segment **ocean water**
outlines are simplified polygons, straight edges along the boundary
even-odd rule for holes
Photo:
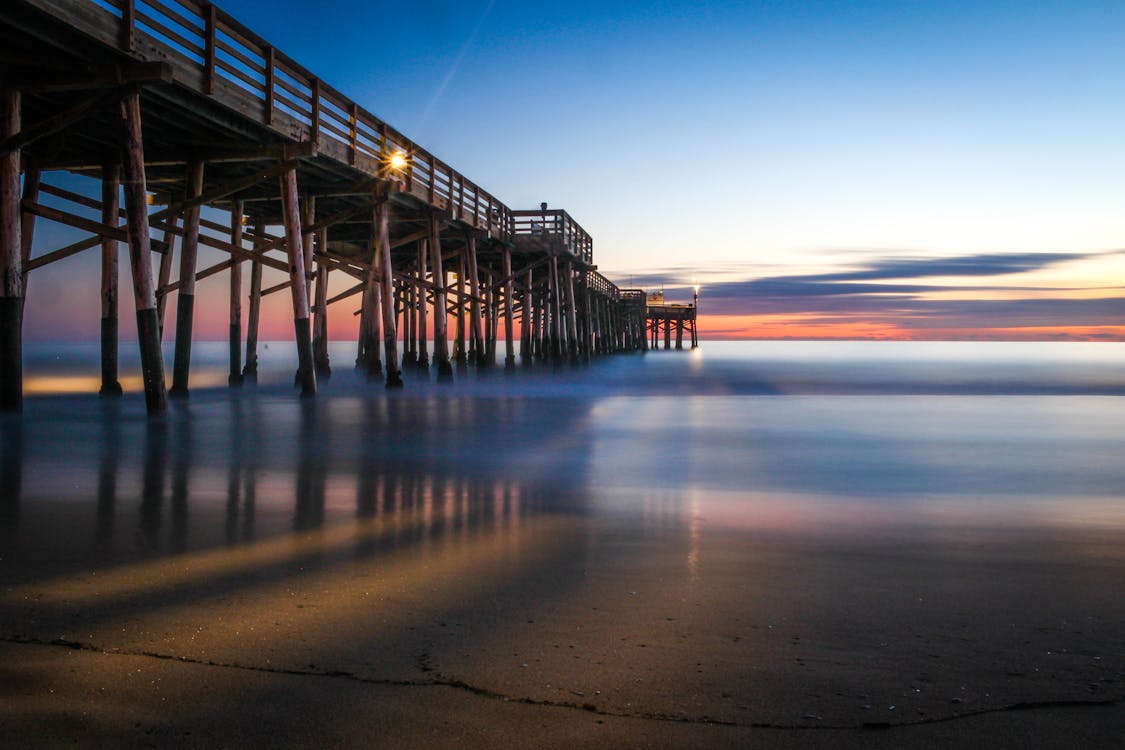
[[[23,416],[3,418],[4,544],[28,551],[66,539],[59,528],[134,529],[137,533],[83,541],[124,556],[142,549],[186,549],[287,532],[422,503],[433,518],[474,496],[487,498],[487,522],[540,507],[588,518],[640,523],[656,511],[664,523],[686,530],[703,518],[710,528],[788,533],[864,533],[897,528],[1125,528],[1125,344],[1036,343],[706,342],[701,349],[611,356],[582,367],[460,370],[453,385],[436,384],[429,374],[408,370],[405,390],[388,391],[353,371],[354,345],[333,344],[334,374],[315,399],[302,400],[293,392],[293,345],[273,341],[262,348],[259,385],[227,389],[224,343],[198,344],[193,353],[193,393],[160,420],[145,417],[134,356],[123,349],[124,398],[110,401],[97,397],[97,345],[29,347],[25,374],[29,394]]]
[[[1125,684],[1125,460],[1125,344],[703,343],[702,349],[612,356],[582,367],[460,370],[451,386],[412,369],[398,392],[353,371],[354,346],[332,348],[333,376],[312,399],[300,399],[293,389],[293,346],[275,342],[264,348],[259,385],[226,388],[224,344],[197,346],[192,394],[151,419],[132,380],[121,399],[98,398],[96,347],[30,348],[24,413],[0,417],[0,637],[17,651],[1,693],[19,699],[26,684],[67,686],[70,677],[20,678],[43,649],[25,643],[81,645],[84,653],[102,652],[324,677],[403,685],[472,686],[472,695],[633,716],[749,726],[852,726],[925,721],[1023,706],[1120,700]],[[273,705],[270,689],[242,692],[198,693],[180,704],[192,729],[196,716],[227,717],[231,706]],[[407,691],[404,716],[431,725],[419,693]],[[335,726],[349,718],[329,710],[309,726]],[[235,671],[209,666],[219,684]]]

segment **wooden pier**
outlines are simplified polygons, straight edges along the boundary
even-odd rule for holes
[[[644,293],[621,289],[596,271],[590,236],[563,210],[513,210],[313,74],[213,4],[189,0],[6,0],[0,7],[0,339],[0,410],[20,410],[22,402],[22,315],[35,270],[96,248],[101,254],[102,394],[117,395],[119,243],[128,245],[146,404],[151,413],[164,411],[167,398],[189,396],[195,283],[220,272],[230,275],[230,385],[256,376],[262,297],[282,291],[291,296],[299,389],[308,396],[331,371],[327,343],[327,310],[345,299],[360,308],[357,366],[389,387],[402,386],[400,367],[435,368],[439,380],[452,380],[454,363],[492,366],[502,345],[505,367],[517,367],[516,334],[522,364],[586,360],[597,355],[647,347]],[[83,240],[32,256],[36,220],[59,222],[88,234]],[[68,190],[50,178],[66,171],[101,180],[100,200]],[[176,338],[169,391],[159,342],[168,334]],[[221,262],[201,268],[197,260],[201,244],[224,254]],[[353,282],[346,290],[329,298],[329,274],[343,274]],[[176,291],[176,331],[163,330],[168,299]],[[250,274],[246,331],[242,331],[243,270]],[[263,269],[282,271],[285,281],[263,288]],[[202,208],[220,209],[226,222],[205,218]],[[45,194],[67,206],[67,210],[43,204]]]
[[[675,349],[682,349],[685,330],[690,337],[690,346],[693,350],[699,346],[696,325],[698,302],[698,286],[692,304],[665,303],[663,291],[647,295],[645,315],[651,347],[656,350],[663,334],[664,349],[671,349],[673,330],[675,333]]]

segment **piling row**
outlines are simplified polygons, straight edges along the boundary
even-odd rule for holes
[[[393,389],[402,386],[402,368],[433,369],[439,382],[453,381],[455,364],[493,367],[502,350],[504,366],[587,361],[594,356],[647,347],[644,294],[619,288],[596,271],[590,236],[563,210],[514,211],[383,122],[359,107],[210,3],[67,0],[10,0],[0,11],[0,39],[8,51],[0,70],[0,410],[20,410],[22,401],[22,319],[30,272],[96,247],[101,251],[102,395],[118,395],[118,254],[122,242],[128,247],[146,404],[151,414],[164,411],[168,399],[189,397],[196,282],[224,272],[229,276],[230,387],[256,379],[263,296],[289,290],[297,355],[295,384],[309,397],[332,371],[327,344],[329,311],[343,304],[360,317],[355,366]],[[31,256],[36,220],[62,223],[88,235],[75,243]],[[101,180],[100,200],[67,189],[66,172]],[[174,335],[171,387],[167,390],[160,341]],[[166,301],[176,292],[176,331],[165,332]],[[243,265],[250,265],[246,331],[242,331]],[[200,246],[219,252],[222,262],[200,268]],[[330,298],[329,282],[342,274],[351,284]],[[263,287],[265,272],[284,279]]]

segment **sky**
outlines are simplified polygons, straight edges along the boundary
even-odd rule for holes
[[[592,234],[598,269],[621,285],[666,290],[669,300],[690,301],[692,279],[700,282],[700,328],[704,338],[1125,339],[1125,3],[1108,2],[842,2],[517,2],[513,0],[428,0],[400,3],[287,0],[225,0],[221,6],[312,71],[514,208],[563,207]],[[29,323],[51,336],[61,325],[29,302]],[[197,326],[203,336],[225,336],[225,320],[219,314]],[[74,321],[66,336],[83,336],[84,326]]]

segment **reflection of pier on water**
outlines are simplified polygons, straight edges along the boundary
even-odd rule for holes
[[[7,557],[58,560],[63,546],[73,566],[94,566],[257,544],[288,536],[303,552],[290,561],[299,566],[336,553],[364,556],[467,539],[484,532],[516,533],[529,516],[560,511],[558,475],[537,476],[534,459],[525,473],[501,470],[506,457],[495,455],[495,441],[481,441],[479,431],[514,425],[521,452],[551,451],[534,445],[533,425],[543,407],[516,399],[419,399],[415,401],[348,399],[281,405],[260,399],[232,397],[173,413],[165,420],[131,420],[113,413],[113,403],[90,407],[98,411],[65,425],[4,425],[3,554]],[[581,485],[584,461],[578,456],[558,471]],[[565,513],[579,507],[568,497]]]

